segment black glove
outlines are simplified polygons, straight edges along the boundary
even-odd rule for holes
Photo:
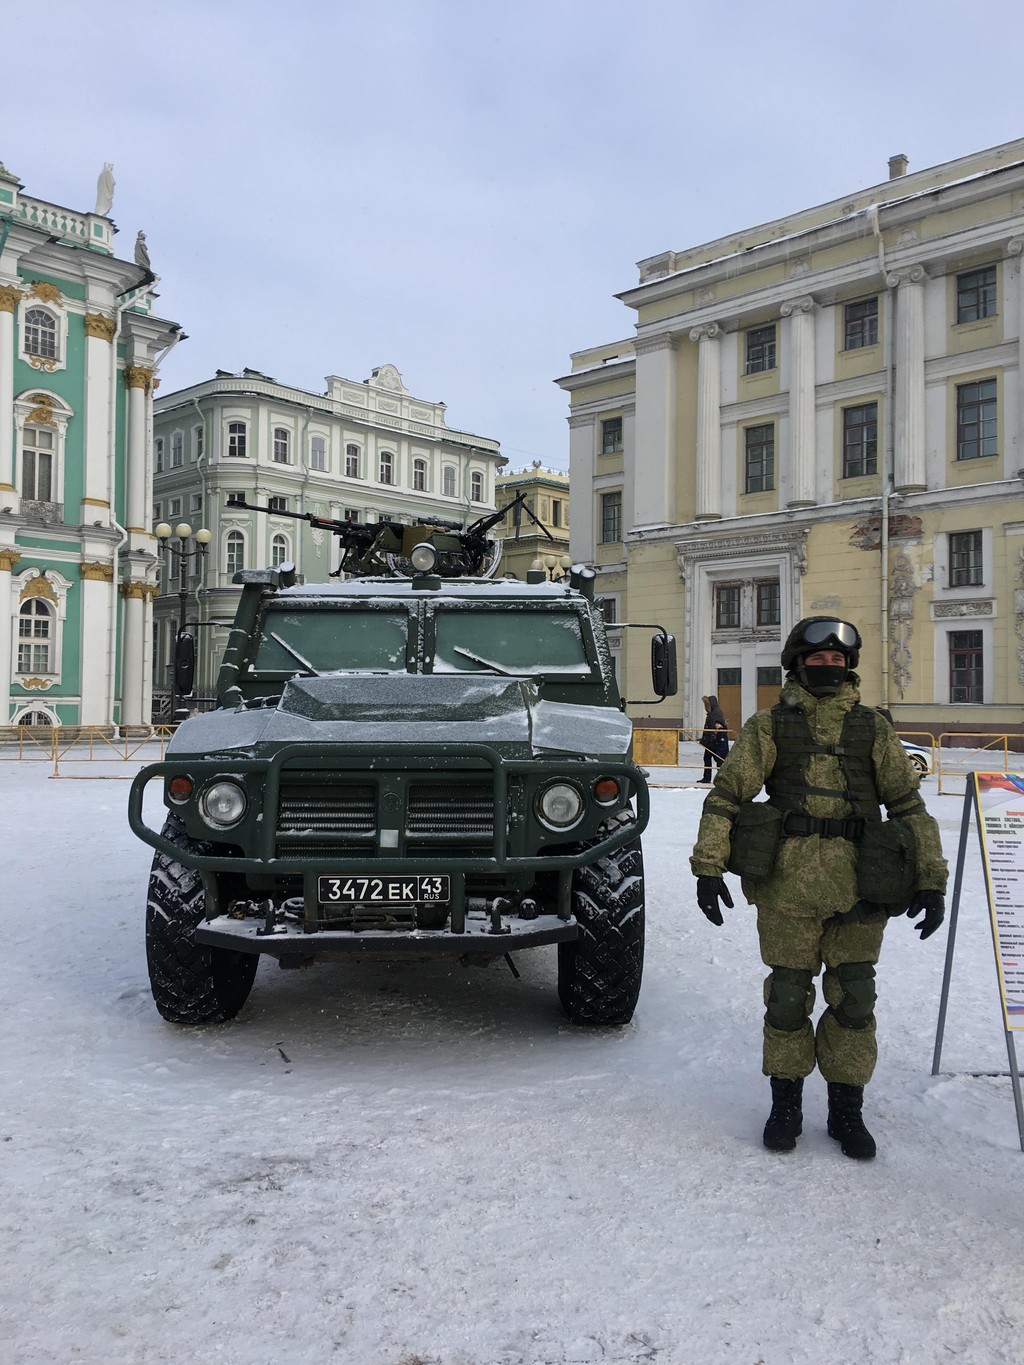
[[[922,942],[930,936],[943,924],[945,913],[944,893],[934,890],[918,890],[914,895],[907,911],[908,917],[914,917],[920,913],[924,913],[924,918],[913,927],[919,931]]]
[[[697,876],[697,902],[700,909],[710,922],[718,926],[724,924],[719,899],[729,908],[733,908],[733,901],[724,879],[720,877]]]

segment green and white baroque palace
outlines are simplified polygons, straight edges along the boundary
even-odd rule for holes
[[[150,521],[152,498],[152,406],[157,364],[181,334],[179,326],[152,315],[154,278],[141,238],[133,262],[117,258],[113,248],[114,224],[109,215],[112,184],[99,186],[95,211],[81,212],[25,196],[17,178],[0,165],[0,729],[21,723],[110,727],[148,723],[151,709],[152,602],[156,589],[156,556]]]

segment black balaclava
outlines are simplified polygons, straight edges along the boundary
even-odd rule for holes
[[[805,661],[806,656],[800,656],[794,671],[797,679],[805,690],[816,698],[832,697],[838,694],[846,680],[850,670],[848,656],[844,654],[844,662],[843,666],[823,665],[807,665]]]

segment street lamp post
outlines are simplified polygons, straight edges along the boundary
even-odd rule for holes
[[[178,702],[186,696],[191,695],[192,687],[179,698],[178,691],[177,665],[182,639],[186,636],[188,593],[186,571],[191,562],[205,560],[212,533],[204,527],[194,533],[196,548],[188,549],[188,543],[193,537],[193,530],[188,523],[181,522],[173,528],[167,523],[161,522],[154,527],[154,533],[158,540],[160,548],[168,555],[172,571],[176,560],[179,574],[179,623],[175,638],[174,662],[171,679],[171,723],[177,719]],[[175,547],[169,542],[172,534],[177,537],[179,544]]]

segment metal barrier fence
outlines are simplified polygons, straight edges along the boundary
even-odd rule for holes
[[[952,732],[940,734],[937,752],[939,757],[937,768],[939,794],[963,795],[966,789],[967,773],[987,770],[1009,772],[1009,740],[1020,738],[1006,734],[994,735],[982,732]],[[978,756],[990,753],[995,757],[1001,749],[1002,767],[986,768],[978,764]],[[946,740],[978,739],[988,741],[973,747],[945,746]],[[965,786],[955,791],[943,783],[955,777],[963,777]],[[955,760],[950,756],[952,752],[962,753],[962,757]]]
[[[145,733],[132,736],[111,736],[98,727],[80,727],[73,736],[62,742],[59,729],[54,729],[52,749],[53,770],[50,777],[100,780],[131,780],[135,773],[89,773],[60,771],[61,766],[98,762],[135,763],[163,761],[166,746],[176,727],[167,725],[149,727]]]
[[[53,758],[54,738],[58,730],[50,726],[18,726],[17,733],[0,737],[0,760],[42,761],[51,762]]]

